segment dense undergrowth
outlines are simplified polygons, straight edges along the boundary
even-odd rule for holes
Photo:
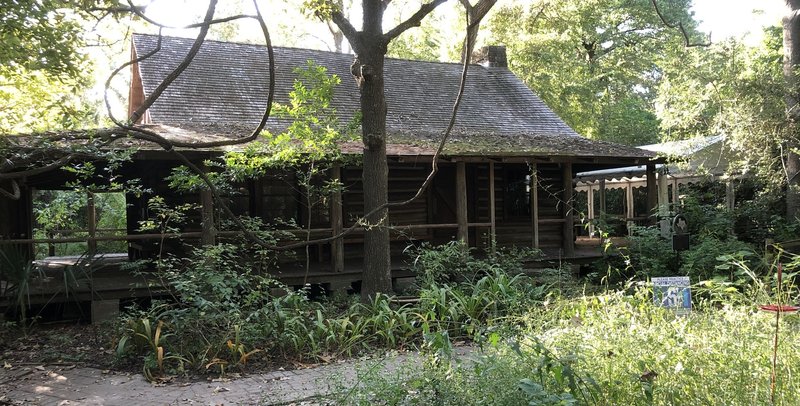
[[[377,295],[367,302],[344,296],[310,300],[307,289],[292,291],[265,274],[256,272],[249,262],[243,259],[238,246],[222,244],[196,251],[192,258],[163,261],[160,265],[160,276],[175,289],[175,296],[145,309],[131,309],[123,318],[117,352],[121,359],[141,359],[145,376],[153,380],[166,375],[203,372],[224,373],[232,369],[244,369],[248,362],[288,361],[318,362],[357,354],[377,348],[401,349],[420,344],[430,333],[443,334],[450,338],[477,339],[512,315],[521,313],[544,300],[548,286],[532,283],[529,277],[521,273],[522,260],[532,253],[525,251],[502,251],[483,259],[474,258],[461,244],[452,243],[441,247],[420,249],[415,256],[419,275],[416,293],[418,300],[402,304],[385,295]]]
[[[671,311],[654,307],[644,288],[631,293],[617,291],[593,296],[554,299],[517,319],[522,328],[497,333],[500,339],[487,341],[484,351],[465,358],[442,358],[442,350],[430,357],[422,369],[417,363],[405,365],[392,374],[377,374],[367,370],[361,371],[357,389],[340,391],[335,404],[442,405],[569,405],[573,404],[608,405],[765,405],[770,404],[770,381],[774,316],[759,312],[754,304],[730,306],[706,305],[684,317],[674,315]],[[800,321],[797,316],[787,316],[781,324],[775,405],[795,405],[800,399],[800,383],[796,378],[800,364]]]
[[[148,379],[157,380],[177,375],[220,374],[261,369],[290,362],[319,363],[386,349],[419,350],[423,355],[392,373],[370,369],[361,370],[355,386],[333,388],[332,404],[439,405],[691,405],[702,404],[751,405],[770,404],[789,405],[800,404],[800,316],[782,315],[776,336],[776,315],[759,311],[759,305],[771,303],[797,304],[800,300],[797,282],[800,259],[775,247],[767,251],[735,232],[735,221],[707,207],[688,208],[687,213],[710,220],[694,226],[690,248],[678,258],[656,228],[635,228],[626,247],[608,247],[609,254],[584,283],[562,268],[526,273],[524,262],[539,255],[535,250],[502,250],[481,256],[456,242],[436,247],[426,245],[408,249],[409,263],[417,273],[416,281],[404,299],[378,294],[366,303],[344,294],[311,298],[311,289],[292,290],[267,275],[276,255],[240,241],[193,249],[189,256],[165,256],[152,263],[163,285],[172,287],[172,294],[145,307],[128,309],[116,325],[115,346],[118,363],[138,365]],[[654,304],[648,278],[665,275],[688,275],[692,282],[692,311],[684,317]],[[467,357],[452,356],[455,342],[469,342],[475,350]],[[776,359],[775,388],[771,388],[773,355]],[[779,262],[784,272],[781,285],[775,277]],[[792,235],[794,229],[784,228],[785,235]],[[777,336],[777,352],[772,351]]]

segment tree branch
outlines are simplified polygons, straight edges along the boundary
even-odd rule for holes
[[[351,45],[356,53],[358,53],[361,47],[361,42],[359,33],[351,23],[344,15],[341,10],[334,10],[331,14],[331,19],[333,22],[339,29]]]
[[[672,24],[668,22],[658,7],[656,0],[651,0],[651,4],[652,4],[659,18],[663,24],[669,28],[674,29],[679,29],[682,34],[684,41],[684,48],[697,47],[707,47],[711,45],[710,36],[709,37],[709,41],[705,43],[691,43],[689,37],[688,33],[683,25],[683,23],[679,21],[677,24]]]
[[[413,27],[418,26],[421,24],[422,19],[432,12],[435,8],[447,1],[448,0],[433,0],[430,2],[422,5],[419,10],[406,20],[402,22],[385,34],[384,35],[384,40],[387,44],[407,30]]]
[[[122,7],[115,9],[117,12],[130,11],[138,17],[147,22],[161,28],[178,29],[184,29],[201,28],[205,26],[223,23],[245,18],[254,18],[257,16],[241,14],[218,19],[204,20],[203,22],[195,23],[183,26],[175,26],[158,22],[150,18],[144,14],[144,8],[136,6],[132,3],[132,0],[128,0],[129,7],[127,8]]]
[[[269,84],[266,106],[259,123],[249,136],[243,138],[208,142],[181,142],[168,140],[156,132],[124,123],[116,119],[113,115],[108,97],[108,92],[112,79],[125,68],[133,64],[146,60],[161,50],[161,30],[159,30],[159,37],[156,48],[132,61],[127,62],[112,72],[105,84],[105,101],[108,114],[111,120],[119,127],[130,131],[134,137],[159,144],[162,148],[168,151],[175,147],[190,148],[211,148],[242,144],[253,141],[257,138],[265,126],[271,112],[275,91],[275,69],[274,52],[269,31],[264,21],[263,16],[256,0],[253,1],[257,13],[254,18],[258,21],[263,33],[268,54]],[[189,52],[182,63],[188,65],[199,50],[199,46],[194,52]],[[213,24],[209,21],[205,23],[204,27],[208,27]],[[151,101],[149,97],[150,102],[148,107],[154,103],[156,98]],[[162,82],[159,87],[165,84]],[[142,113],[147,109],[142,109]]]
[[[217,0],[210,0],[206,15],[204,19],[205,24],[202,27],[187,55],[176,68],[167,75],[164,79],[153,91],[137,109],[133,112],[129,118],[129,122],[136,123],[143,114],[161,95],[166,88],[170,86],[172,82],[180,76],[190,64],[200,49],[210,28],[208,22],[212,20],[214,15]]]

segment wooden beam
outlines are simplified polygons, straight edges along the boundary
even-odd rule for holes
[[[342,195],[341,188],[336,188],[332,195],[330,209],[330,215],[332,234],[337,235],[343,231],[343,222]],[[331,241],[331,255],[332,265],[334,272],[344,272],[344,242],[342,237]],[[341,184],[341,166],[335,165],[332,170],[332,179]]]
[[[467,198],[466,175],[466,169],[465,162],[461,161],[456,163],[456,206],[458,229],[457,238],[469,246],[468,235],[468,227]]]
[[[679,183],[677,178],[673,178],[672,202],[674,208],[676,211],[679,206]]]
[[[490,160],[489,165],[489,202],[490,232],[490,236],[491,240],[489,244],[493,254],[496,244],[496,225],[495,188],[495,173],[494,162]]]
[[[563,239],[562,244],[563,246],[564,256],[569,257],[574,256],[575,249],[574,242],[574,231],[573,208],[572,204],[574,195],[572,163],[563,163],[562,168],[563,196],[562,198],[564,205],[564,214]]]

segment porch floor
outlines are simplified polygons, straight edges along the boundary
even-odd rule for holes
[[[134,273],[122,271],[123,265],[128,263],[128,255],[124,253],[99,254],[92,262],[90,272],[77,266],[84,257],[76,256],[50,257],[35,261],[38,270],[33,276],[29,286],[31,304],[40,304],[53,303],[66,300],[81,301],[114,300],[129,298],[142,298],[162,296],[170,294],[151,272]],[[343,272],[333,273],[329,262],[312,262],[307,273],[302,262],[284,264],[283,268],[272,275],[289,286],[300,286],[305,283],[319,284],[330,290],[346,290],[361,280],[362,264],[360,260],[347,260]],[[580,265],[591,263],[604,256],[598,239],[589,240],[585,238],[576,242],[575,254],[565,258],[561,249],[543,249],[544,259],[528,262],[525,267],[532,270],[556,266],[565,263]],[[391,264],[393,279],[414,277],[409,258],[394,258]],[[10,298],[0,298],[0,306],[7,304]]]

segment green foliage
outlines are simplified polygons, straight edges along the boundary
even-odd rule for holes
[[[739,157],[732,164],[731,172],[740,172],[756,176],[771,194],[781,194],[780,188],[786,181],[779,158],[783,142],[794,138],[792,126],[786,121],[784,95],[786,91],[782,70],[782,30],[779,26],[765,29],[764,43],[758,47],[748,47],[734,40],[723,41],[706,48],[694,48],[684,51],[681,60],[673,60],[664,67],[656,101],[657,113],[665,133],[671,139],[681,139],[699,135],[726,134],[726,145]]]
[[[617,0],[561,1],[539,0],[532,2],[517,2],[499,9],[488,24],[495,42],[508,44],[511,69],[572,127],[588,137],[638,145],[657,142],[659,129],[657,120],[653,113],[653,101],[660,78],[658,74],[665,60],[678,60],[675,53],[683,47],[680,33],[663,25],[647,0]],[[694,35],[696,24],[689,13],[689,0],[662,2],[660,7],[669,21],[680,21]]]
[[[118,354],[122,357],[140,357],[151,379],[160,374],[210,370],[222,372],[231,368],[243,368],[247,359],[268,356],[286,359],[325,361],[340,356],[351,356],[373,348],[404,348],[420,342],[432,348],[445,337],[459,337],[487,343],[502,320],[521,314],[544,299],[548,286],[535,284],[524,274],[510,274],[498,265],[466,256],[466,263],[483,264],[472,278],[456,285],[431,283],[420,290],[418,303],[397,304],[391,297],[378,294],[365,303],[350,299],[344,303],[309,300],[305,290],[290,292],[287,287],[266,276],[276,252],[257,252],[240,242],[193,249],[187,259],[168,257],[158,261],[158,276],[163,283],[172,287],[173,301],[157,304],[147,311],[131,310],[123,319]],[[518,271],[522,264],[508,255],[501,264]],[[157,330],[160,341],[154,346]]]
[[[422,286],[429,286],[469,281],[473,282],[483,276],[489,274],[498,269],[510,274],[515,274],[523,271],[525,261],[535,260],[543,256],[539,249],[514,247],[510,248],[499,248],[493,253],[489,253],[486,258],[479,258],[474,256],[474,250],[459,241],[453,241],[437,246],[425,243],[418,247],[409,245],[406,252],[413,258],[412,267],[417,276],[417,285]]]
[[[675,253],[672,249],[672,241],[661,236],[661,230],[657,227],[634,227],[630,236],[628,249],[625,254],[629,256],[628,262],[629,268],[633,270],[633,274],[640,278],[654,277],[672,275],[676,273],[677,258]]]
[[[0,297],[10,299],[10,308],[18,313],[20,321],[26,321],[30,300],[30,289],[31,279],[34,277],[37,270],[30,258],[24,253],[22,246],[4,245],[0,247]]]
[[[15,70],[0,65],[0,134],[49,131],[55,129],[75,129],[96,124],[99,120],[99,110],[82,97],[82,93],[89,86],[90,76],[84,74],[64,79],[51,77],[39,71]],[[84,66],[84,70],[90,69]]]
[[[82,187],[77,190],[42,190],[34,192],[33,213],[35,217],[34,234],[36,238],[61,238],[88,237],[88,201],[86,188]],[[101,230],[126,230],[126,205],[124,193],[119,192],[110,193],[93,193],[95,208],[96,229]],[[88,248],[86,242],[78,243],[60,243],[53,246],[56,255],[80,255],[85,253]],[[100,241],[96,252],[104,253],[123,252],[128,250],[125,242]],[[36,258],[41,258],[48,255],[48,248],[44,245],[36,245]]]
[[[444,33],[441,26],[445,23],[442,17],[434,13],[423,20],[421,24],[418,28],[412,29],[406,31],[389,43],[387,53],[388,57],[413,60],[434,61],[439,61],[441,58],[441,52]]]
[[[462,357],[445,358],[446,362],[409,362],[391,372],[371,368],[359,371],[355,386],[335,393],[332,400],[338,404],[366,405],[371,404],[409,405],[415,404],[462,405],[554,405],[585,404],[676,405],[714,404],[738,405],[769,404],[770,360],[774,315],[754,312],[753,302],[722,307],[703,307],[682,318],[654,305],[645,288],[629,292],[609,292],[603,295],[553,299],[527,313],[524,330],[502,336],[482,351],[473,350],[466,363]],[[793,378],[800,363],[798,356],[798,318],[792,316],[782,319],[776,405],[792,405],[800,396],[800,384]]]
[[[339,143],[354,139],[360,122],[360,117],[349,123],[340,123],[336,110],[331,104],[335,88],[341,81],[337,75],[328,75],[326,68],[309,61],[306,67],[294,70],[298,77],[294,82],[293,89],[289,94],[289,104],[274,104],[273,109],[275,118],[290,120],[290,124],[285,131],[279,134],[264,133],[264,141],[248,145],[244,152],[229,152],[225,158],[225,169],[231,173],[233,178],[238,180],[263,175],[268,168],[296,166],[316,162],[333,162],[341,158]]]
[[[89,65],[83,49],[85,45],[84,21],[92,16],[92,8],[116,5],[116,1],[104,1],[85,0],[63,1],[46,0],[42,1],[24,0],[4,3],[0,10],[0,94],[0,134],[7,133],[51,130],[55,128],[74,128],[97,122],[97,111],[79,96],[90,84]]]

